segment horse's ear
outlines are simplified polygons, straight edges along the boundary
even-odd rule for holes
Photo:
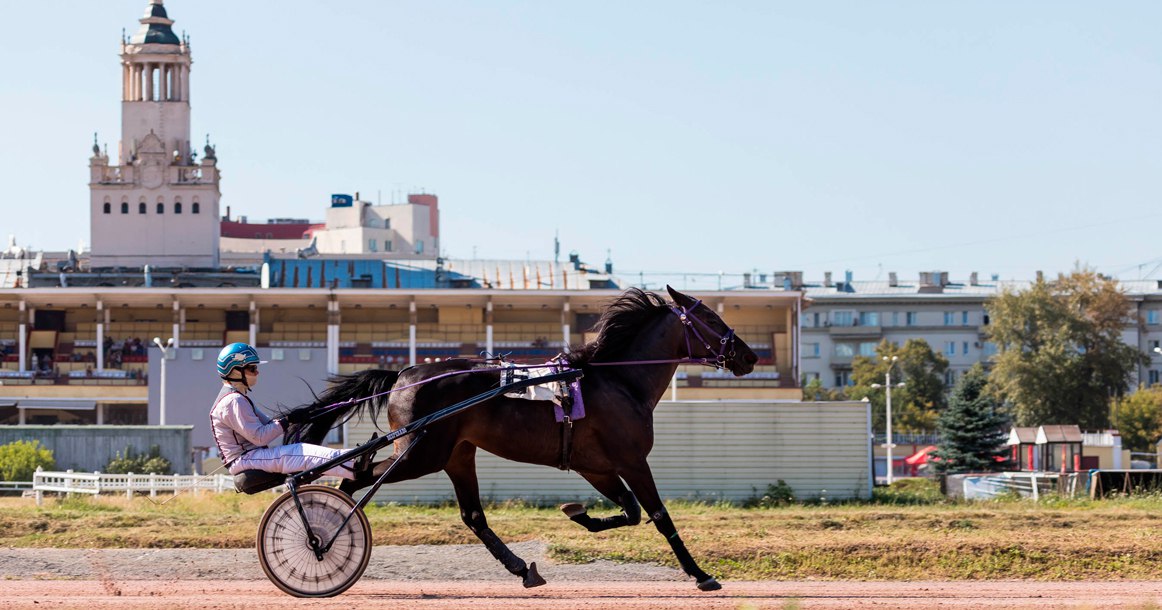
[[[675,303],[687,302],[691,299],[689,297],[675,290],[671,286],[667,285],[666,289],[669,294],[671,298]]]

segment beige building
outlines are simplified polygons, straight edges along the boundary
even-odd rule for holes
[[[191,57],[189,44],[176,36],[161,0],[150,0],[139,31],[121,45],[122,81],[122,130],[117,154],[113,159],[95,143],[90,161],[91,264],[92,268],[123,267],[216,267],[219,262],[219,174],[215,152],[207,141],[200,163],[192,149],[190,129]]]

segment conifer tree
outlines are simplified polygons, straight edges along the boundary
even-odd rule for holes
[[[938,421],[938,429],[942,439],[932,462],[936,472],[972,472],[1000,470],[1001,464],[996,458],[1006,456],[1006,442],[1010,419],[986,390],[989,378],[979,363],[964,375],[954,387],[947,408],[941,412]]]

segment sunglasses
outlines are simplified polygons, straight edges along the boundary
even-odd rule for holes
[[[243,367],[244,371],[252,373],[257,373],[259,370],[258,365],[252,364]]]

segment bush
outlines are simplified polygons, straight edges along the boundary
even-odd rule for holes
[[[32,480],[34,473],[39,466],[49,470],[55,467],[55,461],[51,451],[40,445],[38,440],[30,441],[16,441],[0,447],[0,480],[26,482]]]
[[[794,502],[795,498],[793,490],[784,480],[779,479],[776,484],[768,485],[766,490],[760,497],[756,491],[753,497],[743,502],[743,506],[747,508],[771,508],[788,505]]]
[[[873,489],[873,502],[879,504],[906,505],[919,505],[940,503],[947,500],[940,491],[939,483],[933,480],[921,478],[906,478],[897,480],[887,487],[878,487]]]
[[[172,469],[170,461],[160,455],[160,447],[153,444],[147,454],[137,454],[133,447],[127,446],[124,454],[118,452],[115,457],[110,460],[102,472],[113,474],[125,474],[129,473],[142,474],[170,474]]]

